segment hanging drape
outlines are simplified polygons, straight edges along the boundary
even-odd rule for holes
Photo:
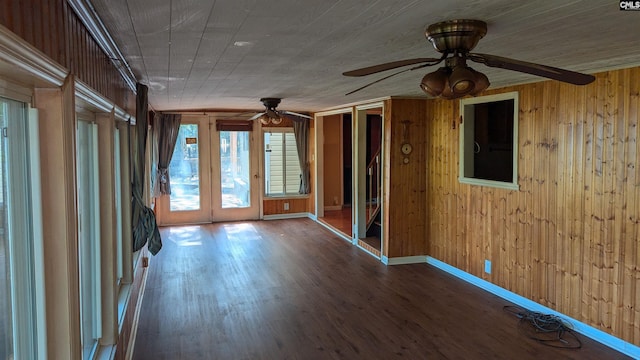
[[[181,114],[157,114],[154,119],[154,126],[157,132],[158,146],[158,166],[155,184],[154,185],[154,196],[167,195],[171,195],[170,179],[168,170],[174,150],[181,121]]]
[[[148,103],[147,94],[148,90],[146,86],[141,84],[137,84],[136,109],[135,137],[129,137],[132,141],[132,157],[133,173],[132,196],[132,215],[133,237],[133,251],[139,251],[148,241],[148,249],[154,255],[161,249],[162,245],[161,237],[158,228],[153,210],[146,206],[143,201],[144,183],[145,154],[148,124]]]
[[[293,126],[299,162],[301,170],[301,178],[299,190],[300,194],[310,194],[310,166],[308,158],[309,119],[303,118],[293,118]]]

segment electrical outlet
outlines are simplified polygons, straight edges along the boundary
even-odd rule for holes
[[[284,203],[284,210],[287,211],[289,210],[289,203]]]
[[[491,274],[491,261],[486,259],[485,260],[485,267],[484,269],[485,273],[490,274]]]

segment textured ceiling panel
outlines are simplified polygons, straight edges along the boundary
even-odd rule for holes
[[[350,96],[344,94],[388,74],[384,73],[361,78],[348,78],[341,75],[344,71],[385,62],[418,57],[440,57],[424,36],[425,26],[439,21],[463,18],[479,19],[488,22],[488,33],[473,51],[587,72],[640,65],[640,20],[637,12],[622,12],[612,0],[539,1],[485,0],[377,0],[273,0],[91,0],[140,82],[148,84],[151,107],[158,110],[206,108],[215,109],[260,109],[259,97],[283,97],[282,107],[294,111],[313,111],[384,96],[425,96],[418,87],[419,81],[429,68],[408,72],[381,82]],[[493,88],[519,83],[546,80],[535,76],[474,64],[469,65],[489,76]]]

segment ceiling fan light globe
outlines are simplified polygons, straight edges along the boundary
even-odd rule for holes
[[[475,85],[474,90],[470,93],[473,97],[474,96],[480,93],[485,90],[490,86],[490,82],[487,76],[484,74],[475,70],[471,69],[475,76]]]
[[[463,80],[455,83],[452,88],[452,92],[456,94],[464,94],[470,92],[474,87],[474,82],[471,80]]]
[[[449,83],[448,79],[445,79],[445,83],[444,88],[440,96],[440,98],[448,100],[454,99],[458,96],[452,92]]]
[[[263,114],[258,118],[262,125],[268,125],[270,123],[270,119],[268,115],[267,114]]]
[[[283,119],[283,118],[279,116],[275,116],[277,117],[271,118],[271,120],[272,124],[277,125],[281,123]]]
[[[464,66],[458,66],[454,67],[448,80],[449,80],[450,88],[452,92],[457,95],[465,95],[473,91],[475,87],[475,81],[476,77],[474,73],[468,67]]]
[[[426,74],[423,78],[420,85],[421,89],[426,93],[434,97],[438,97],[442,93],[445,88],[448,75],[448,69],[442,67],[437,70],[433,72]]]

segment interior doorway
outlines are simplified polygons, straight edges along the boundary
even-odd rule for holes
[[[357,245],[377,257],[381,259],[383,248],[383,225],[382,218],[383,214],[382,199],[383,180],[382,173],[384,160],[382,155],[383,133],[383,103],[377,103],[356,107],[354,155],[354,176],[356,180],[355,189],[355,195],[354,212],[356,220],[356,224],[354,237],[357,241]]]
[[[384,161],[382,154],[384,134],[383,103],[379,102],[348,109],[316,114],[316,144],[323,144],[318,146],[316,168],[317,179],[316,210],[318,221],[377,258],[381,259],[384,251],[383,241],[384,227],[383,221],[384,211],[382,205],[384,180],[382,176]],[[343,197],[338,196],[339,191]]]
[[[317,136],[316,144],[318,144],[317,159],[317,183],[316,214],[319,221],[327,226],[349,241],[353,241],[353,139],[353,129],[351,109],[316,115]]]

